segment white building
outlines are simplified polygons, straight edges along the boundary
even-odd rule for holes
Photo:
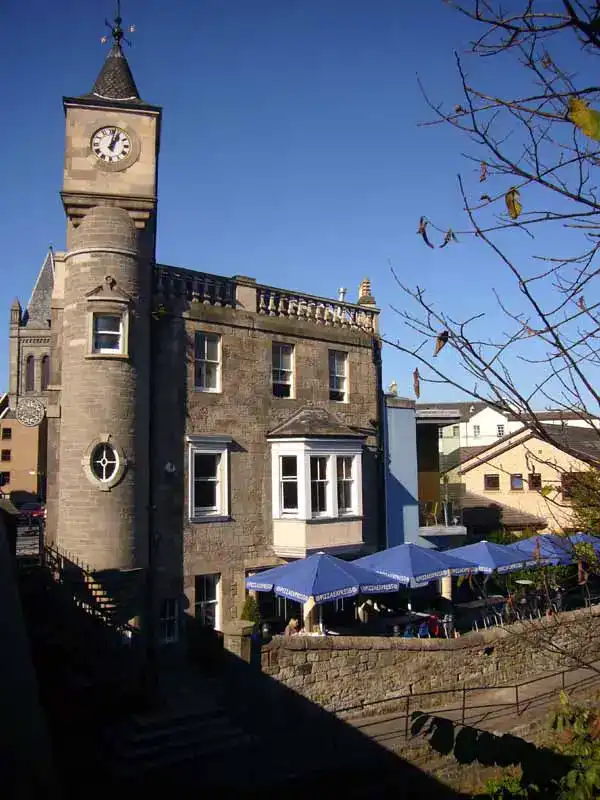
[[[459,448],[474,447],[482,448],[493,444],[496,440],[513,433],[523,427],[523,421],[508,411],[502,413],[482,402],[427,403],[427,408],[433,408],[453,410],[460,412],[460,420],[439,429],[439,450],[442,455],[448,455]],[[583,427],[589,424],[573,412],[563,411],[541,411],[536,413],[539,420],[546,422],[563,422],[568,426]]]

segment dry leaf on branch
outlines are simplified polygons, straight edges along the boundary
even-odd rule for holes
[[[436,338],[435,346],[434,350],[433,357],[436,357],[446,344],[449,338],[449,333],[447,330],[440,332]]]
[[[488,167],[487,163],[482,161],[480,165],[480,171],[479,182],[483,182],[487,179],[488,175]]]
[[[511,187],[507,192],[505,196],[505,201],[508,212],[511,219],[516,220],[520,215],[522,211],[522,205],[520,201],[520,195],[519,190],[515,187]]]
[[[446,233],[442,244],[440,245],[440,249],[445,247],[451,242],[458,242],[458,239],[450,227]]]
[[[584,295],[580,296],[577,302],[577,306],[583,311],[584,311],[586,310],[586,306],[584,296],[582,296]]]
[[[413,375],[413,383],[414,393],[417,398],[421,397],[420,396],[420,376],[418,368],[415,368]]]
[[[425,217],[422,216],[419,221],[419,225],[417,233],[422,237],[424,241],[430,248],[435,249],[435,246],[431,242],[428,237],[427,232],[427,228],[428,222]]]
[[[492,200],[491,196],[487,194],[483,194],[482,196],[481,194],[480,200],[483,201],[491,202]]]

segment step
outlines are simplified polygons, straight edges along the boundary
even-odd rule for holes
[[[202,759],[206,759],[241,749],[248,748],[254,743],[252,737],[240,731],[232,730],[229,734],[211,738],[209,736],[181,741],[175,740],[167,745],[141,751],[133,758],[117,759],[110,764],[109,769],[113,774],[123,777],[149,771],[163,767]]]

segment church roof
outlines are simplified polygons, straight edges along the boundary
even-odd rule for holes
[[[291,437],[326,437],[349,438],[366,438],[366,433],[347,426],[324,408],[304,407],[293,414],[285,421],[274,428],[268,433],[268,437],[276,438]]]
[[[26,326],[34,328],[48,328],[51,317],[51,302],[54,284],[54,262],[53,251],[49,250],[39,273],[23,318],[23,322]]]
[[[93,87],[92,95],[103,99],[125,101],[141,101],[138,90],[129,65],[119,42],[117,40],[111,48]]]

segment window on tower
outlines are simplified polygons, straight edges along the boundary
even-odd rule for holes
[[[25,375],[25,391],[30,392],[34,391],[35,371],[35,360],[33,355],[29,355],[26,360]]]
[[[93,320],[92,343],[92,352],[95,354],[121,354],[123,351],[123,320],[122,315],[102,313],[93,313]]]
[[[97,479],[103,483],[110,482],[115,476],[119,467],[119,457],[115,449],[107,442],[103,442],[94,449],[91,460],[91,468],[94,475]]]
[[[41,361],[41,390],[43,391],[47,390],[50,383],[50,361],[48,355],[44,355]]]

